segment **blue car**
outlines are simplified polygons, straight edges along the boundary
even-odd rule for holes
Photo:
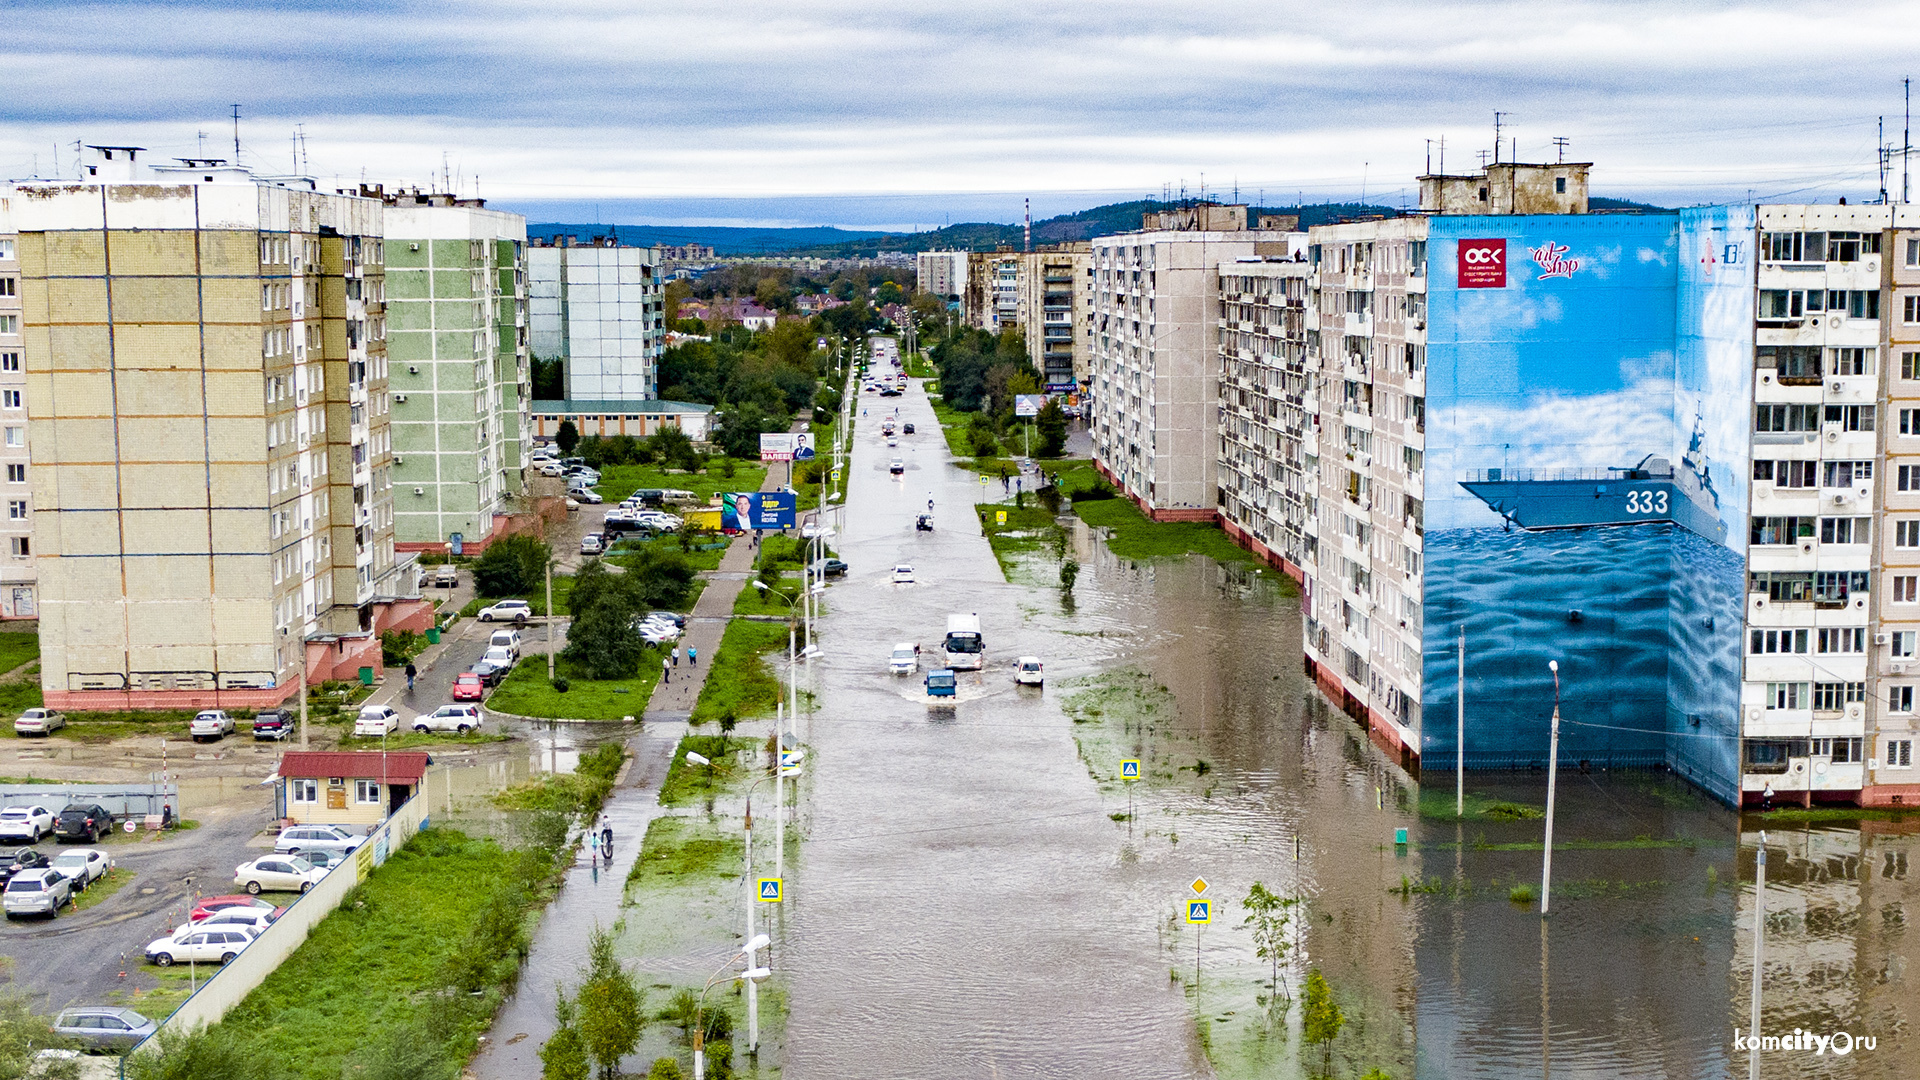
[[[953,697],[956,692],[956,678],[954,670],[949,668],[942,668],[931,671],[925,679],[926,692],[929,697]]]

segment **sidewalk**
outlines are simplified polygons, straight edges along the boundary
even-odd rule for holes
[[[643,721],[688,719],[700,693],[739,593],[749,579],[758,549],[745,537],[737,537],[729,547],[716,570],[703,574],[709,581],[690,615],[681,641],[683,662],[673,669],[671,680],[656,685],[643,715]],[[696,649],[702,662],[690,666],[683,659],[686,646]]]

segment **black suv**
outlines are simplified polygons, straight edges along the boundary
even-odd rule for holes
[[[92,843],[112,833],[114,825],[113,815],[97,804],[70,804],[61,811],[56,819],[54,831],[57,839],[80,841]]]
[[[292,718],[284,711],[275,709],[258,712],[252,722],[252,735],[257,740],[269,739],[280,740],[286,739],[293,726]]]
[[[10,880],[18,872],[37,869],[43,869],[50,865],[50,859],[43,853],[36,849],[29,847],[17,849],[0,850],[0,883]]]

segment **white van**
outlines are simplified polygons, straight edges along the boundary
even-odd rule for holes
[[[490,637],[489,646],[489,651],[495,648],[505,648],[509,651],[514,661],[519,659],[521,651],[521,634],[518,630],[505,629],[494,631]]]

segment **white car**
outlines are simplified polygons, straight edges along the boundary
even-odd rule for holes
[[[350,833],[335,826],[320,824],[293,825],[283,830],[276,839],[275,853],[285,855],[297,854],[316,849],[349,854],[358,849],[365,841],[365,837]]]
[[[146,947],[146,957],[150,962],[163,967],[179,962],[215,963],[224,964],[231,961],[255,939],[252,932],[242,925],[205,929],[191,923],[168,937],[155,940]]]
[[[110,872],[114,867],[114,861],[103,852],[96,849],[68,849],[56,854],[48,868],[68,878],[77,891],[84,889]]]
[[[13,722],[17,736],[36,735],[47,736],[57,729],[65,726],[66,720],[63,714],[55,710],[38,707],[27,709]]]
[[[1039,658],[1032,656],[1021,656],[1014,661],[1015,682],[1024,685],[1044,685],[1044,665]]]
[[[911,564],[901,563],[894,566],[891,572],[891,582],[896,583],[912,583],[914,579],[914,569]]]
[[[658,645],[676,641],[680,636],[680,629],[671,623],[662,621],[643,621],[636,628],[643,640],[652,645]]]
[[[205,739],[217,740],[235,731],[235,720],[223,710],[202,710],[194,716],[190,723],[190,737],[195,742]]]
[[[398,713],[392,707],[385,705],[367,705],[361,709],[355,722],[353,734],[357,736],[379,736],[392,734],[398,730],[399,722]]]
[[[525,600],[512,599],[500,601],[479,611],[476,616],[481,622],[503,621],[524,622],[531,617],[530,603]]]
[[[593,505],[604,503],[603,497],[588,488],[576,487],[569,491],[570,497],[582,503]]]
[[[312,864],[296,855],[274,854],[255,859],[236,868],[235,884],[254,896],[264,891],[288,891],[305,893],[320,881],[328,871]]]
[[[886,445],[890,448],[897,448],[899,444],[899,440],[897,436],[893,435],[889,435],[886,440]]]
[[[542,475],[553,477],[559,477],[565,475],[566,470],[557,463],[550,463],[540,466],[540,471]]]
[[[414,730],[420,732],[437,731],[455,731],[461,734],[480,728],[483,722],[482,712],[477,705],[457,703],[444,705],[431,714],[418,716],[414,722]]]
[[[0,907],[8,918],[28,914],[44,914],[50,917],[57,916],[59,908],[71,902],[73,898],[72,886],[65,876],[50,869],[23,871],[13,876],[7,883],[4,894],[0,896]]]
[[[37,842],[54,831],[54,815],[42,806],[9,807],[0,812],[0,841],[20,841],[31,844]]]
[[[580,508],[580,502],[573,498],[567,498],[565,501],[566,509],[570,512],[577,512]]]
[[[517,650],[503,645],[492,645],[487,649],[482,658],[486,662],[498,668],[512,668],[518,660]]]
[[[196,923],[188,923],[174,933],[176,937],[193,927],[211,928],[236,926],[252,931],[256,936],[267,928],[277,917],[277,912],[284,909],[270,906],[264,908],[242,907],[224,908]]]
[[[896,457],[891,460],[889,468],[890,473],[894,475],[900,475],[904,473],[904,463],[902,459]]]
[[[889,673],[894,674],[912,674],[918,670],[919,652],[918,646],[909,642],[903,642],[895,645],[889,659]]]

